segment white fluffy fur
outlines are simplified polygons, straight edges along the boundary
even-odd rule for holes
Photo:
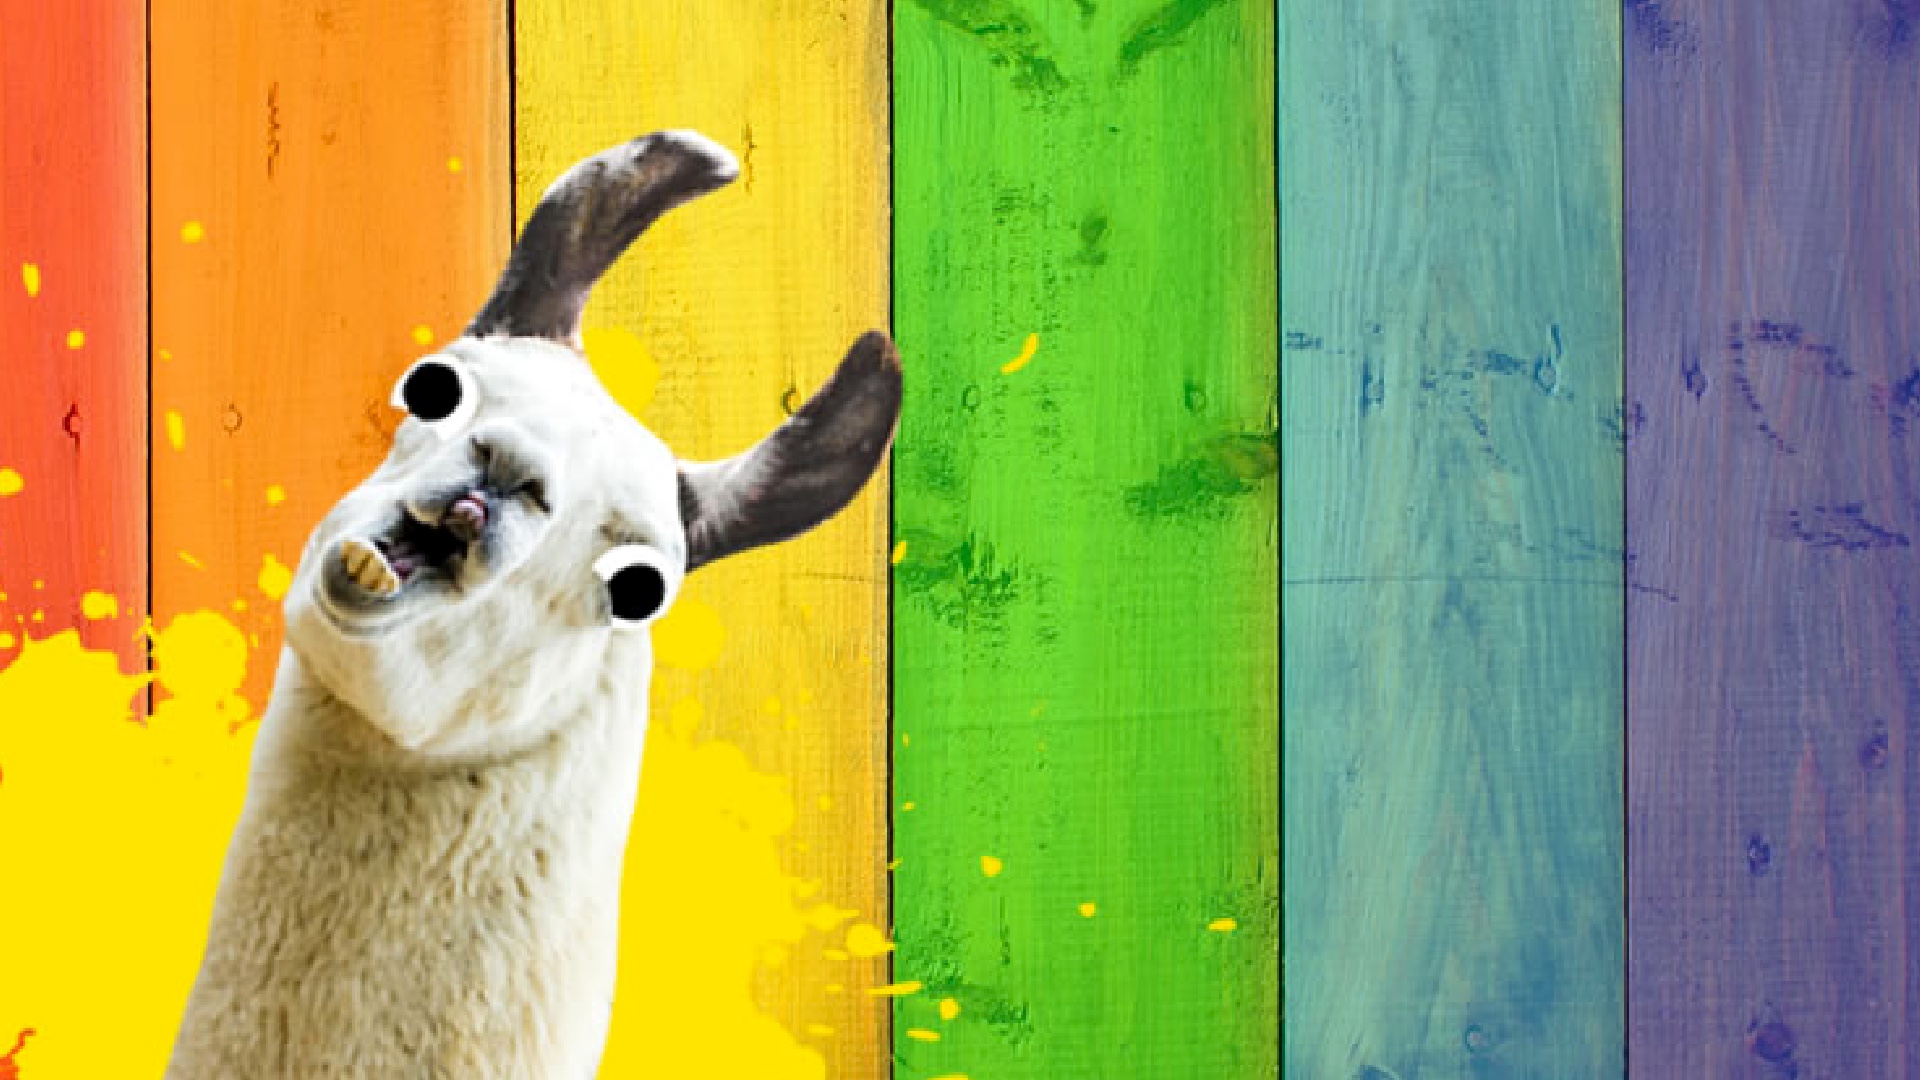
[[[597,1070],[613,993],[621,861],[637,789],[652,660],[648,631],[611,629],[595,558],[618,543],[648,543],[685,565],[674,456],[610,399],[579,355],[555,343],[517,339],[455,341],[445,352],[467,366],[484,398],[466,430],[447,438],[408,418],[386,463],[330,513],[313,535],[285,603],[288,639],[256,746],[248,792],[218,893],[206,953],[166,1076],[171,1080],[482,1078],[584,1080]],[[342,608],[329,584],[343,539],[374,534],[402,501],[423,499],[474,474],[473,434],[545,480],[551,515],[519,502],[499,510],[498,546],[466,574],[462,593],[410,593],[374,614]]]

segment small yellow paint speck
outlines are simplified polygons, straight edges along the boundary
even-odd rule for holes
[[[844,950],[836,948],[823,948],[822,953],[823,957],[829,960],[840,962],[845,961],[849,959],[849,954]]]
[[[167,410],[164,420],[166,433],[169,443],[176,451],[183,448],[185,439],[184,420],[180,413],[174,410]]]
[[[280,562],[272,553],[264,555],[262,565],[257,578],[257,584],[262,593],[271,599],[278,600],[284,596],[290,587],[293,577],[291,569]]]
[[[1003,365],[1000,370],[1004,374],[1012,374],[1024,367],[1036,355],[1039,345],[1039,338],[1038,333],[1027,335],[1021,352],[1017,357]]]
[[[97,620],[117,617],[119,612],[117,598],[113,595],[97,591],[89,591],[82,596],[82,615],[89,620]]]
[[[29,297],[36,297],[40,290],[41,279],[39,267],[33,263],[23,263],[21,269],[22,281],[26,292]]]
[[[897,870],[902,864],[903,860],[897,858],[890,861],[887,865],[887,870],[891,872]]]
[[[183,562],[196,569],[204,569],[204,564],[190,553],[184,550],[178,551],[178,556]]]
[[[1229,933],[1237,929],[1237,921],[1229,917],[1214,920],[1208,924],[1207,929],[1214,932]]]
[[[907,551],[907,544],[904,540],[898,542],[893,549],[891,556],[891,563],[897,565],[903,561]]]
[[[939,1042],[941,1037],[938,1032],[927,1029],[917,1028],[910,1028],[905,1032],[909,1038],[919,1041],[928,1042]]]
[[[1097,908],[1096,904],[1089,902],[1078,905],[1078,913],[1084,918],[1093,918],[1097,913]]]
[[[823,987],[824,992],[830,994],[839,994],[844,993],[845,987],[840,984],[828,984]]]
[[[284,487],[277,483],[266,488],[265,499],[270,506],[278,506],[285,502],[287,496]]]
[[[11,468],[0,468],[0,496],[9,496],[19,493],[24,487],[24,480],[20,473]]]
[[[248,607],[247,602],[243,599],[237,598],[232,601],[231,606],[232,610],[237,613],[246,611]]]
[[[187,221],[181,226],[180,235],[182,241],[189,244],[199,243],[205,236],[204,226],[199,221]]]
[[[65,339],[66,347],[72,350],[77,350],[85,346],[86,338],[85,332],[77,328],[68,332]]]
[[[158,349],[157,354],[158,358],[164,362],[169,362],[173,359],[173,355],[171,351],[167,349]]]
[[[10,649],[14,647],[16,643],[16,638],[11,632],[0,632],[0,649]]]
[[[1004,867],[1003,861],[999,858],[992,856],[981,856],[980,861],[981,872],[987,877],[992,878],[1000,875]]]
[[[961,1012],[961,1005],[954,998],[945,998],[940,1001],[938,1005],[939,1014],[942,1020],[950,1021],[956,1018]]]
[[[431,344],[434,339],[434,334],[431,328],[424,324],[414,326],[411,332],[412,339],[417,344],[423,346]]]
[[[867,958],[883,955],[894,950],[895,946],[878,927],[865,923],[857,923],[848,929],[846,937],[846,952],[854,957]]]
[[[835,1034],[834,1029],[828,1026],[815,1023],[817,1024],[808,1024],[806,1028],[807,1033],[816,1037],[826,1038],[831,1037]]]
[[[44,622],[45,618],[44,610],[35,610],[31,616],[31,620],[35,623],[40,623]]]
[[[925,986],[921,981],[906,981],[868,989],[867,994],[874,996],[895,997],[908,996],[919,993]]]
[[[917,802],[909,800],[902,803],[899,809],[903,812],[913,812],[917,807]]]
[[[45,583],[44,579],[37,579],[32,582],[32,587],[37,590],[41,590],[45,588]]]
[[[461,158],[454,156],[447,159],[447,170],[454,173],[462,172],[464,166]]]
[[[910,734],[902,733],[901,738],[901,743],[903,747],[912,745],[911,744]]]
[[[969,1080],[969,1077],[965,1074],[954,1073],[932,1078],[929,1080]]]

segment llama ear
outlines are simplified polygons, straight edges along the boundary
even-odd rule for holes
[[[592,286],[649,225],[670,209],[731,182],[739,173],[738,163],[726,149],[689,130],[653,133],[581,161],[549,187],[529,220],[491,297],[464,333],[476,337],[499,335],[547,338],[579,347],[580,320]]]
[[[744,550],[792,538],[820,524],[845,507],[872,475],[890,444],[901,404],[902,377],[898,353],[885,335],[870,331],[857,340],[828,381],[799,411],[753,448],[719,462],[680,462],[680,502],[687,543],[687,571]]]

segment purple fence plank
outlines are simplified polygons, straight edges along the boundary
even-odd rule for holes
[[[1630,1052],[1635,1077],[1920,1078],[1920,927],[1911,893],[1920,888],[1912,809],[1920,795],[1920,425],[1920,3],[1913,0],[1627,0],[1626,82],[1628,505],[1630,559],[1628,768]]]

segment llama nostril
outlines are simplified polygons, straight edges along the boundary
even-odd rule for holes
[[[489,517],[489,508],[485,494],[475,489],[455,500],[448,508],[443,522],[444,526],[468,543],[473,542],[485,528]]]

